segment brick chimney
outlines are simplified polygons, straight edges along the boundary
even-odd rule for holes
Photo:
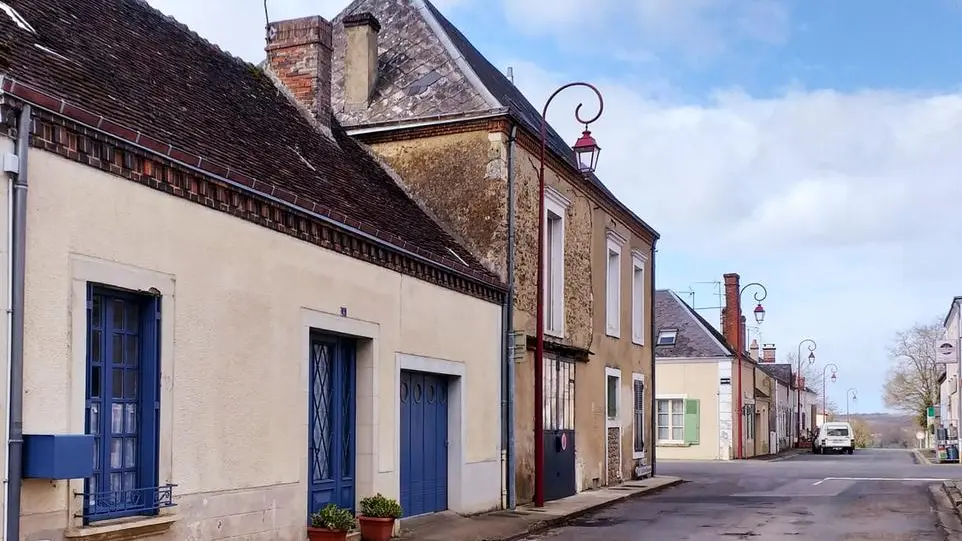
[[[749,351],[751,358],[757,361],[759,360],[759,345],[756,339],[753,339],[750,346]]]
[[[270,72],[291,96],[297,105],[319,124],[329,130],[332,122],[331,91],[332,29],[331,23],[319,16],[312,16],[303,18],[272,22],[267,26],[267,63]]]
[[[722,334],[732,348],[738,348],[738,338],[741,326],[740,322],[741,318],[739,303],[740,291],[740,276],[736,273],[724,274],[725,304],[722,310]]]
[[[347,15],[343,20],[345,35],[344,70],[344,98],[346,107],[357,109],[363,109],[368,107],[378,77],[378,34],[381,27],[374,15],[368,12]]]
[[[762,362],[771,363],[776,363],[776,348],[774,344],[764,344],[762,350]]]

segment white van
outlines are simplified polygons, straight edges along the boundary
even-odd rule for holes
[[[813,453],[818,454],[824,454],[830,450],[842,452],[846,452],[850,455],[854,453],[855,446],[854,431],[849,422],[825,422],[819,429],[816,437],[813,443]]]

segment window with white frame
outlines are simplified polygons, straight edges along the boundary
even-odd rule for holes
[[[620,337],[621,304],[621,251],[627,240],[613,231],[607,231],[607,258],[606,269],[607,273],[606,284],[606,333],[613,337]]]
[[[633,387],[633,458],[642,458],[645,454],[644,404],[644,374],[632,373]]]
[[[645,334],[645,289],[644,285],[645,269],[645,259],[643,255],[638,252],[633,252],[632,257],[632,316],[632,341],[636,344],[643,345]]]
[[[657,399],[657,432],[659,442],[680,443],[684,442],[685,438],[685,429],[684,425],[685,417],[685,400],[681,398],[673,398],[669,399]]]
[[[606,415],[609,426],[618,425],[619,418],[620,400],[621,370],[614,368],[606,368]]]
[[[544,266],[545,278],[544,282],[545,308],[544,314],[545,322],[545,332],[552,335],[563,337],[565,317],[564,306],[564,277],[565,215],[570,202],[558,190],[545,186],[545,262]]]

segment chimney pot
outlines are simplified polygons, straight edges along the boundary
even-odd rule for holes
[[[329,129],[332,123],[331,92],[332,30],[331,23],[319,16],[301,18],[268,23],[266,52],[269,69],[290,94],[299,106],[307,110],[318,123]]]
[[[346,16],[342,21],[345,31],[344,76],[344,101],[347,108],[361,109],[367,108],[376,85],[378,73],[378,34],[381,28],[380,24],[374,15],[368,12],[363,12]]]

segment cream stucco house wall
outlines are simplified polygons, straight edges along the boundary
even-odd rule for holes
[[[669,290],[657,290],[655,296],[655,316],[656,326],[655,347],[657,367],[656,402],[656,458],[677,459],[728,460],[734,456],[734,429],[732,405],[733,389],[733,354],[723,337],[676,294]],[[751,391],[752,380],[750,373],[746,380],[746,390]]]
[[[12,182],[29,183],[24,212],[25,269],[2,274],[2,293],[20,276],[24,278],[23,329],[23,394],[24,468],[18,539],[126,539],[149,534],[160,540],[253,539],[303,540],[309,513],[329,501],[353,509],[361,498],[378,492],[402,500],[406,515],[446,510],[469,513],[497,508],[501,498],[500,442],[501,330],[503,288],[498,280],[400,190],[386,169],[343,133],[322,106],[310,112],[296,107],[262,71],[225,54],[142,2],[115,4],[100,0],[38,0],[19,7],[17,16],[39,29],[57,28],[66,12],[73,26],[58,43],[58,56],[37,54],[36,32],[0,17],[0,32],[17,36],[11,71],[0,74],[3,133],[14,137],[17,118],[30,133],[29,146],[0,136],[0,151],[9,167],[0,195],[9,199]],[[167,58],[152,67],[153,78],[116,77],[93,86],[82,83],[102,72],[136,69],[110,50]],[[317,18],[305,26],[278,24],[273,35],[274,52],[310,33],[322,42],[326,21]],[[71,446],[72,454],[50,457],[38,451],[40,442]],[[92,47],[92,39],[105,24],[111,27],[112,48]],[[5,239],[13,231],[8,205],[1,205],[0,226]],[[56,79],[45,78],[60,57],[74,66]],[[189,86],[177,78],[187,70],[194,74]],[[15,379],[19,372],[7,364],[2,373]]]

